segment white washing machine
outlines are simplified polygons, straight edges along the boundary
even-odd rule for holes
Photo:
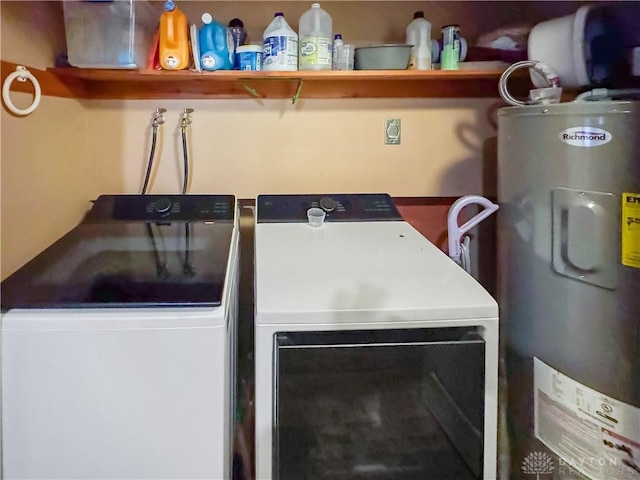
[[[17,479],[231,479],[235,373],[235,339],[238,293],[238,226],[235,197],[226,195],[146,196],[100,196],[82,223],[2,283],[2,457],[4,478]]]
[[[390,196],[383,194],[357,194],[349,195],[262,195],[257,198],[255,249],[256,468],[258,480],[341,479],[496,479],[496,458],[498,341],[498,306],[492,297],[467,273],[401,218]],[[311,207],[324,209],[327,218],[319,228],[307,223],[307,210]]]

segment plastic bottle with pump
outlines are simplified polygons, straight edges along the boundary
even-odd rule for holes
[[[429,70],[432,68],[431,59],[431,23],[425,19],[423,10],[415,12],[413,21],[409,23],[406,29],[406,43],[412,45],[411,54],[408,69]]]
[[[298,35],[289,25],[286,21],[282,12],[276,12],[272,21],[264,32],[263,37],[262,70],[267,71],[298,71]]]
[[[326,11],[321,8],[319,3],[313,3],[310,9],[305,12],[301,17],[299,23],[300,46],[299,65],[299,70],[331,70],[332,66],[332,20],[330,15]]]
[[[188,23],[186,15],[176,7],[175,3],[171,0],[166,0],[164,7],[164,11],[160,17],[159,34],[159,59],[161,67],[168,70],[179,70],[188,68],[190,57]]]
[[[198,37],[200,56],[200,62],[203,69],[208,71],[221,70],[228,70],[232,69],[234,61],[234,51],[233,38],[228,27],[215,20],[209,12],[202,15],[203,26],[198,33]]]

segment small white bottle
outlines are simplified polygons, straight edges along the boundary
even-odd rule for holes
[[[298,67],[298,35],[289,25],[286,21],[282,12],[276,12],[272,21],[265,31],[263,37],[262,69],[265,71],[297,71]]]
[[[332,50],[332,70],[338,70],[338,54],[340,49],[344,44],[342,37],[340,33],[334,35],[333,45]]]
[[[432,68],[431,61],[431,23],[425,19],[423,11],[418,11],[414,13],[414,20],[406,27],[406,43],[412,45],[411,55],[408,68],[420,70],[429,70]]]
[[[310,9],[305,12],[301,17],[299,23],[299,70],[331,70],[332,66],[332,20],[330,15],[326,11],[321,8],[319,3],[313,3]]]

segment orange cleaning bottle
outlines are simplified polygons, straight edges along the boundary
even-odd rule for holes
[[[159,59],[161,67],[168,70],[179,70],[187,68],[189,64],[190,55],[189,50],[189,38],[188,23],[186,15],[176,7],[175,3],[171,0],[166,0],[164,7],[164,11],[160,18],[159,35]]]

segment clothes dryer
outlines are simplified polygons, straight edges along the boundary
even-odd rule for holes
[[[201,478],[229,479],[231,475],[238,281],[238,228],[235,197],[226,195],[132,196],[100,196],[81,223],[2,283],[2,457],[4,478],[91,479],[156,479]]]
[[[259,480],[334,479],[496,479],[498,333],[498,306],[492,297],[468,274],[403,219],[388,194],[353,194],[349,195],[260,195],[257,200],[255,243],[256,467]],[[322,208],[327,216],[319,228],[308,224],[308,208]]]

